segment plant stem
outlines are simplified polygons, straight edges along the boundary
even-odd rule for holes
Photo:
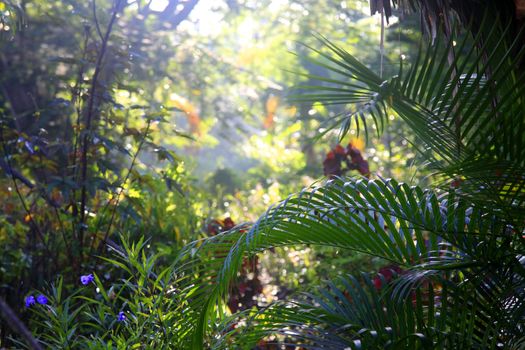
[[[144,144],[150,129],[152,121],[149,119],[143,136],[139,144],[136,152],[133,157],[132,161],[126,175],[123,180],[120,187],[120,192],[118,192],[111,197],[106,204],[103,211],[105,211],[113,199],[116,197],[116,202],[113,208],[111,215],[110,221],[107,228],[105,232],[104,238],[101,243],[97,249],[97,253],[100,254],[101,246],[107,241],[114,219],[116,212],[120,199],[120,194],[123,190],[123,186],[125,185],[128,180],[135,165],[138,156]],[[99,220],[96,231],[97,231],[102,219]],[[93,241],[90,248],[90,255],[93,248]]]
[[[121,0],[116,0],[110,21],[109,22],[105,35],[102,42],[102,46],[98,56],[91,84],[87,109],[86,113],[85,128],[82,144],[81,165],[81,182],[80,221],[78,229],[78,238],[80,247],[79,252],[82,261],[83,242],[84,240],[84,234],[86,223],[86,213],[87,191],[86,181],[87,179],[87,156],[89,145],[89,135],[91,128],[94,112],[95,96],[98,78],[102,68],[103,60],[105,55],[110,34],[118,13],[120,6]]]
[[[17,316],[15,313],[7,304],[1,297],[0,299],[0,313],[6,322],[12,329],[20,334],[26,341],[31,348],[35,350],[43,350],[43,349],[38,342],[24,324]]]

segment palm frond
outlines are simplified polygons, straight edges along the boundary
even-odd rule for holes
[[[181,290],[187,301],[184,311],[189,315],[184,330],[193,333],[192,348],[202,349],[204,337],[209,347],[222,348],[235,344],[249,348],[266,335],[275,334],[310,348],[423,348],[442,347],[451,348],[496,347],[508,341],[518,344],[524,327],[524,270],[521,258],[524,247],[525,197],[525,114],[525,75],[515,68],[525,52],[518,39],[510,43],[505,39],[509,29],[489,22],[487,16],[474,37],[437,37],[434,43],[422,45],[419,53],[407,70],[402,60],[398,76],[384,80],[346,51],[321,36],[317,36],[331,54],[311,48],[319,57],[311,60],[332,72],[334,77],[309,76],[321,82],[319,86],[305,86],[296,100],[350,105],[349,112],[334,119],[335,124],[340,123],[342,137],[354,126],[367,128],[366,114],[370,116],[377,130],[382,131],[391,111],[400,116],[414,132],[422,152],[440,182],[435,190],[426,190],[389,180],[335,179],[292,196],[267,211],[251,228],[243,227],[189,248],[196,259],[180,270]],[[311,244],[350,249],[385,259],[411,270],[380,294],[365,276],[359,279],[348,277],[308,298],[289,303],[277,303],[254,315],[243,313],[224,320],[217,313],[244,257],[272,247],[298,244]],[[243,335],[239,338],[237,325],[239,321],[248,322]],[[223,329],[216,337],[206,338],[215,328]],[[450,179],[457,179],[460,185],[450,186]]]
[[[298,95],[291,97],[303,101],[348,105],[348,112],[333,118],[328,129],[340,127],[340,138],[344,137],[351,128],[364,128],[365,136],[369,135],[366,116],[371,116],[374,128],[380,133],[388,122],[388,114],[394,113],[400,116],[415,133],[419,149],[433,170],[450,180],[461,176],[465,186],[478,188],[475,192],[469,191],[472,200],[476,195],[481,203],[497,193],[504,199],[498,199],[508,212],[525,211],[525,178],[523,174],[525,163],[525,74],[517,68],[525,53],[525,46],[521,45],[522,32],[509,43],[510,24],[503,28],[498,21],[491,23],[487,14],[475,36],[452,36],[448,38],[438,35],[433,43],[421,44],[419,52],[407,70],[402,59],[398,75],[383,81],[375,72],[358,62],[356,58],[324,37],[317,35],[320,41],[331,54],[312,48],[319,58],[311,60],[332,72],[335,76],[322,79],[311,75],[310,81],[319,80],[318,86],[309,85]],[[496,179],[495,174],[506,174]]]
[[[453,272],[457,282],[469,287],[450,289],[454,307],[469,305],[468,315],[450,311],[452,315],[460,317],[462,323],[470,316],[481,324],[469,325],[472,332],[465,343],[458,343],[463,336],[451,328],[456,319],[444,325],[442,331],[422,338],[416,330],[407,338],[395,338],[399,339],[428,339],[439,343],[441,335],[448,344],[465,344],[484,343],[480,337],[488,323],[494,323],[510,289],[523,288],[523,278],[511,286],[501,284],[501,288],[486,288],[501,282],[496,278],[519,254],[519,248],[508,244],[509,228],[504,219],[489,207],[480,207],[469,202],[452,192],[440,195],[432,191],[426,191],[390,180],[375,181],[334,179],[325,185],[313,188],[291,197],[269,210],[248,230],[224,234],[220,239],[226,239],[231,245],[229,252],[224,254],[221,263],[212,265],[220,270],[214,282],[210,282],[210,289],[199,289],[212,296],[198,325],[202,330],[201,337],[208,328],[207,315],[228,291],[228,286],[234,279],[244,256],[256,253],[275,246],[303,244],[314,244],[355,250],[380,257],[413,270],[409,284],[393,289],[396,295],[404,295],[397,301],[402,303],[419,288],[424,288],[436,275],[441,284],[447,281],[442,275]],[[296,311],[289,309],[286,314],[279,305],[275,307],[282,320],[292,322],[297,318],[295,330],[301,328],[299,318],[303,321],[302,330],[310,336],[309,341],[317,337],[333,337],[332,332],[303,322],[307,319],[302,309],[297,316]],[[267,330],[263,327],[250,329],[248,340],[260,339]],[[513,301],[514,312],[505,313],[506,317],[512,314],[515,320],[523,305]],[[278,321],[277,315],[273,314],[267,325],[274,331]],[[332,346],[341,339],[337,332],[336,337],[323,340]],[[500,337],[499,329],[506,329],[502,323],[500,328],[487,339],[491,341]],[[489,314],[481,307],[485,301],[492,301]],[[295,340],[300,334],[287,332],[287,336],[294,334]],[[477,274],[485,279],[473,278]],[[378,315],[370,314],[371,320]],[[518,270],[512,276],[519,276]],[[424,307],[430,307],[427,301]],[[498,254],[504,250],[505,255]]]
[[[308,293],[289,302],[277,302],[252,315],[244,314],[229,320],[229,331],[223,334],[214,345],[214,349],[236,348],[243,349],[251,349],[262,339],[273,336],[276,343],[282,344],[289,340],[296,346],[300,346],[306,349],[356,349],[395,348],[425,349],[442,348],[479,348],[500,346],[503,342],[512,339],[519,340],[519,328],[512,334],[501,332],[496,320],[500,320],[501,309],[495,309],[496,303],[482,304],[486,300],[473,297],[471,285],[467,288],[455,285],[441,276],[433,280],[428,278],[421,285],[408,289],[408,297],[399,298],[390,287],[378,289],[368,275],[364,274],[357,278],[350,275],[341,277],[312,293]]]

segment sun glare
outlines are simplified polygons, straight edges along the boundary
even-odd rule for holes
[[[161,12],[168,6],[169,2],[169,0],[152,0],[150,5],[149,7],[152,11]]]

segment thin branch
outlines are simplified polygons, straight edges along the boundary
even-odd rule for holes
[[[30,189],[33,189],[35,186],[29,179],[24,176],[18,171],[17,170],[12,168],[7,162],[0,158],[0,168],[4,169],[5,172],[12,177],[20,181]]]
[[[82,254],[86,216],[87,188],[86,184],[87,178],[87,157],[89,142],[89,137],[94,111],[95,96],[98,80],[102,67],[103,59],[105,55],[111,31],[117,17],[121,2],[121,0],[116,0],[111,18],[107,28],[97,60],[94,73],[92,79],[86,115],[85,132],[83,139],[81,162],[81,192],[80,215],[80,221],[78,238],[80,246],[80,254]]]
[[[5,324],[9,325],[13,330],[21,335],[25,339],[27,343],[32,349],[37,350],[43,350],[43,349],[38,342],[24,324],[17,316],[16,314],[2,298],[0,298],[0,311],[2,318],[6,321]]]
[[[79,68],[75,85],[72,91],[72,103],[75,107],[77,115],[76,124],[76,128],[73,135],[74,139],[74,143],[72,155],[72,162],[73,176],[75,180],[79,178],[77,164],[78,159],[77,155],[79,147],[81,120],[81,102],[80,96],[85,67],[85,63],[87,54],[87,49],[90,36],[90,28],[85,25],[85,35],[81,63]],[[78,215],[77,205],[75,201],[76,197],[76,188],[73,188],[70,203],[72,206],[72,214],[74,217]],[[76,232],[75,225],[75,219],[72,223],[73,232]]]
[[[116,198],[116,202],[113,208],[111,216],[110,221],[106,230],[103,241],[101,243],[98,248],[98,254],[100,254],[100,250],[102,246],[102,244],[106,242],[109,236],[110,231],[113,224],[117,208],[120,201],[120,194],[122,193],[123,189],[129,178],[134,167],[139,154],[146,140],[147,136],[149,132],[152,121],[149,119],[142,139],[138,146],[137,150],[133,157],[132,161],[125,177],[121,183],[120,190],[112,195],[112,196],[107,202],[103,210],[102,211],[101,216],[96,227],[96,232],[98,232],[98,229],[101,223],[103,214],[109,206],[112,201]],[[91,252],[94,246],[94,239],[91,244],[90,251]]]
[[[177,28],[179,24],[187,18],[193,9],[197,4],[199,0],[188,0],[184,5],[183,9],[176,15],[172,22],[172,29],[173,29]]]
[[[172,0],[163,12],[159,14],[159,18],[166,20],[171,23],[171,29],[176,29],[180,23],[181,23],[187,18],[199,1],[200,0],[188,0],[183,3],[179,3],[179,1]],[[177,13],[175,13],[179,4],[183,6],[181,10]]]
[[[153,1],[154,0],[149,0],[142,10],[139,6],[139,13],[145,17],[146,18],[149,14],[151,12],[150,7]]]
[[[381,22],[380,43],[380,77],[383,78],[383,74],[384,54],[384,47],[385,27],[385,21],[384,4],[384,0],[381,0],[381,7],[380,12]],[[391,0],[386,0],[389,1]]]
[[[96,30],[101,40],[104,41],[104,37],[102,34],[97,16],[96,9],[96,0],[92,0],[92,8],[94,21],[96,29]]]

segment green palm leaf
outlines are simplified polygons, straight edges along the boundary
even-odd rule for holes
[[[199,258],[194,276],[205,276],[204,282],[191,284],[188,277],[189,312],[188,329],[194,332],[193,348],[202,348],[201,338],[218,328],[220,336],[209,338],[207,345],[220,348],[236,345],[248,348],[267,335],[276,334],[308,348],[492,348],[521,342],[524,329],[525,274],[523,261],[525,216],[525,99],[525,75],[515,68],[525,52],[517,39],[510,43],[503,39],[509,28],[489,26],[486,18],[475,37],[436,38],[436,43],[422,46],[413,63],[406,69],[401,62],[398,76],[385,81],[347,52],[321,36],[317,36],[331,54],[311,48],[320,58],[311,60],[332,71],[336,77],[308,77],[321,82],[320,86],[305,86],[296,100],[350,105],[348,112],[331,120],[334,127],[340,125],[342,138],[352,126],[367,128],[366,114],[370,116],[377,130],[381,131],[392,111],[400,116],[415,133],[419,146],[437,181],[435,190],[426,190],[389,180],[335,179],[292,196],[270,209],[250,228],[243,227],[208,240],[197,249]],[[390,289],[377,293],[367,277],[342,279],[306,299],[272,305],[254,316],[246,312],[221,321],[215,316],[245,256],[258,253],[272,247],[298,244],[313,244],[354,250],[385,259],[410,270],[395,281]],[[241,335],[230,327],[240,321],[248,322]],[[450,187],[451,178],[458,179],[459,186]]]
[[[349,276],[341,277],[312,293],[308,293],[291,302],[278,302],[252,315],[245,314],[239,315],[233,320],[228,320],[229,325],[236,324],[242,319],[245,325],[239,326],[223,335],[214,345],[213,349],[222,349],[232,347],[243,349],[252,349],[259,340],[270,335],[290,341],[295,345],[310,349],[387,349],[484,348],[489,344],[494,346],[510,339],[509,334],[504,334],[499,331],[495,322],[497,314],[472,296],[473,289],[456,286],[440,276],[433,279],[427,277],[425,283],[410,289],[408,297],[400,298],[392,288],[377,289],[369,276],[363,275],[359,278]]]
[[[390,181],[344,180],[336,179],[326,185],[292,196],[279,205],[269,210],[249,231],[241,232],[237,230],[213,239],[214,243],[200,247],[204,251],[216,251],[222,249],[223,258],[217,259],[215,264],[207,265],[206,269],[217,268],[217,280],[210,280],[209,289],[199,286],[198,291],[212,296],[202,312],[202,319],[197,325],[201,330],[197,339],[205,334],[207,316],[227,292],[229,284],[235,277],[244,256],[275,246],[302,244],[315,244],[356,250],[380,257],[407,267],[415,265],[419,269],[433,270],[485,267],[479,248],[479,242],[496,233],[499,225],[503,237],[505,232],[497,217],[487,209],[474,207],[453,194],[439,196],[432,192]],[[462,258],[448,260],[440,259],[445,253]],[[224,241],[230,242],[231,248],[227,255],[224,251]],[[453,243],[449,249],[443,250],[444,239]]]
[[[318,80],[320,85],[304,87],[300,95],[292,96],[292,99],[329,104],[336,103],[348,106],[348,112],[335,116],[326,122],[330,123],[328,130],[340,127],[340,138],[344,137],[352,127],[364,128],[365,136],[369,135],[365,116],[369,115],[379,134],[388,122],[387,114],[394,113],[400,116],[414,132],[417,138],[417,146],[432,169],[443,178],[444,190],[452,179],[460,177],[471,200],[478,198],[481,203],[498,193],[501,198],[497,198],[500,207],[511,215],[518,211],[523,218],[525,206],[525,74],[518,68],[525,53],[525,48],[521,44],[521,33],[511,42],[507,41],[510,25],[504,28],[484,18],[475,38],[469,36],[444,38],[438,34],[435,42],[420,46],[420,50],[413,63],[406,70],[401,59],[398,75],[386,80],[381,79],[376,73],[359,62],[349,53],[322,36],[317,37],[331,54],[312,48],[319,58],[311,60],[332,72],[334,77],[321,79],[310,75],[310,81]]]

